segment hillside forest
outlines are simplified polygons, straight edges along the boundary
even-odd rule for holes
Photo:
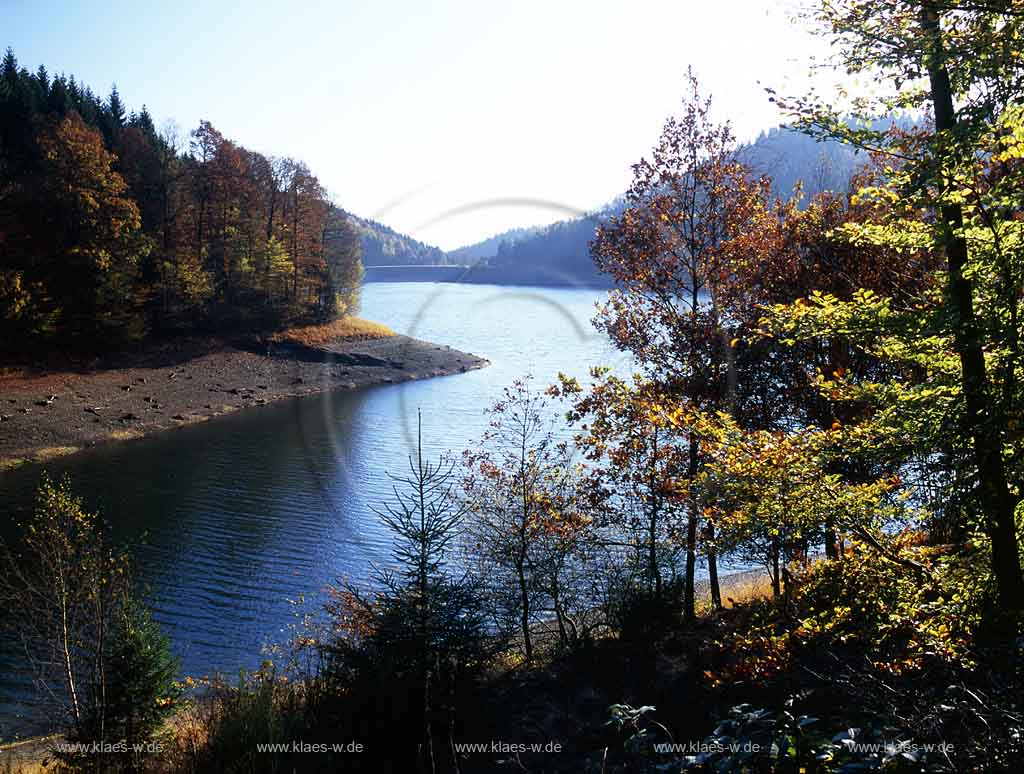
[[[172,124],[158,131],[147,108],[128,112],[115,86],[105,100],[69,75],[51,76],[42,64],[34,73],[20,66],[13,50],[8,49],[0,66],[0,340],[4,349],[60,345],[126,342],[148,335],[217,330],[270,331],[290,322],[327,321],[356,308],[361,274],[359,238],[343,213],[334,206],[314,173],[299,160],[269,156],[240,147],[206,121],[184,136]]]

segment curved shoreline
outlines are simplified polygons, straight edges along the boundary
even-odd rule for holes
[[[146,437],[233,412],[305,395],[442,376],[478,369],[490,364],[485,358],[398,334],[384,338],[337,342],[319,347],[276,345],[271,352],[257,352],[231,343],[217,342],[136,356],[127,364],[101,368],[65,369],[0,379],[0,471],[31,463],[39,463],[109,442]]]

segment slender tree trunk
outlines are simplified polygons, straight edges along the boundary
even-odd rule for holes
[[[706,533],[707,556],[708,562],[709,584],[712,603],[715,610],[721,610],[723,607],[721,598],[721,594],[717,564],[717,552],[715,546],[715,531],[714,524],[709,522]]]
[[[560,642],[563,647],[568,646],[568,636],[565,624],[565,617],[560,598],[559,588],[557,579],[552,588],[552,601],[556,616],[556,620],[559,631]]]
[[[293,302],[297,302],[299,265],[297,229],[298,218],[299,200],[298,189],[295,190],[294,206],[292,216],[292,253],[293,269],[292,298]]]
[[[792,577],[787,565],[784,561],[781,568],[781,572],[783,584],[782,583],[785,604],[787,608],[791,597],[792,587]]]
[[[69,617],[68,593],[62,568],[58,568],[59,595],[61,615],[61,639],[63,668],[71,704],[71,710],[72,718],[77,728],[81,727],[81,711],[71,654],[73,638]]]
[[[778,600],[781,595],[780,574],[780,549],[778,537],[773,537],[771,547],[771,567],[773,599]]]
[[[525,559],[519,558],[516,563],[517,578],[521,597],[521,628],[523,637],[524,655],[527,664],[532,663],[533,657],[533,651],[530,624],[530,614],[529,589],[525,571]]]
[[[222,209],[221,232],[220,242],[221,246],[221,262],[224,287],[224,297],[230,302],[232,299],[232,277],[231,258],[228,253],[227,244],[228,206],[229,204],[227,190],[225,191]]]
[[[454,657],[450,660],[449,681],[448,724],[449,749],[450,748],[452,755],[453,770],[456,774],[460,774],[460,766],[458,753],[456,749],[455,742],[457,699],[457,664]]]
[[[663,583],[658,558],[658,533],[659,507],[661,495],[661,486],[658,475],[658,430],[656,426],[654,432],[648,486],[651,502],[648,529],[648,567],[649,579],[652,585],[655,598],[661,600],[663,593]]]
[[[426,770],[432,774],[436,771],[435,759],[433,745],[431,715],[432,711],[430,694],[431,676],[431,668],[428,664],[424,670],[423,693],[424,731],[425,738],[421,749],[425,750],[425,756]]]
[[[106,741],[107,689],[107,683],[105,649],[107,640],[106,625],[106,611],[102,585],[97,582],[95,604],[97,648],[94,667],[98,684],[94,701],[97,710],[96,715],[98,719],[99,741]]]
[[[660,571],[658,566],[657,547],[657,514],[656,506],[654,506],[649,519],[648,530],[648,557],[649,579],[653,593],[656,599],[660,599],[662,595],[662,581]]]
[[[826,558],[832,560],[839,558],[838,537],[831,518],[829,518],[826,523],[825,535],[824,536]]]
[[[973,303],[972,281],[963,274],[968,258],[968,247],[962,232],[964,222],[962,208],[958,203],[945,203],[940,208],[941,241],[946,254],[948,274],[947,296],[954,316],[954,341],[961,365],[961,386],[964,397],[965,419],[971,438],[979,479],[978,493],[992,543],[992,565],[1000,601],[1004,608],[1018,611],[1024,604],[1024,583],[1019,560],[1015,524],[1015,498],[1010,492],[1003,460],[999,412],[990,395],[983,350],[979,339]],[[926,44],[926,64],[928,69],[936,128],[940,150],[957,126],[949,74],[946,67],[939,12],[934,2],[925,2],[921,9],[921,26]],[[939,168],[939,186],[944,189],[946,185]]]
[[[530,527],[531,511],[529,478],[527,468],[528,431],[524,426],[520,428],[518,458],[519,467],[521,519],[519,526],[519,552],[516,558],[516,568],[521,598],[521,624],[526,664],[532,663],[533,655],[532,638],[530,628],[530,612],[529,585],[526,575],[526,565],[529,558],[529,548],[528,531]]]
[[[695,499],[691,497],[689,503],[686,542],[686,553],[684,599],[684,620],[691,621],[695,619],[695,571],[698,519]],[[698,448],[696,439],[691,437],[689,445],[688,481],[692,482],[697,473],[697,464]]]

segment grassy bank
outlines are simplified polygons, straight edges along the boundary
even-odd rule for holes
[[[387,326],[376,322],[354,317],[346,317],[330,323],[295,327],[281,331],[272,335],[269,340],[275,343],[295,344],[312,347],[348,342],[369,340],[394,336],[395,332]]]

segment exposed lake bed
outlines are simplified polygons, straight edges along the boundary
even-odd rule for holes
[[[258,407],[280,400],[332,390],[359,388],[458,373],[487,366],[485,358],[406,336],[398,335],[375,339],[337,342],[315,347],[278,346],[258,352],[223,340],[194,342],[135,355],[129,365],[48,370],[4,378],[0,383],[0,471],[29,462],[40,463],[109,441],[130,440],[200,422],[242,409]]]

